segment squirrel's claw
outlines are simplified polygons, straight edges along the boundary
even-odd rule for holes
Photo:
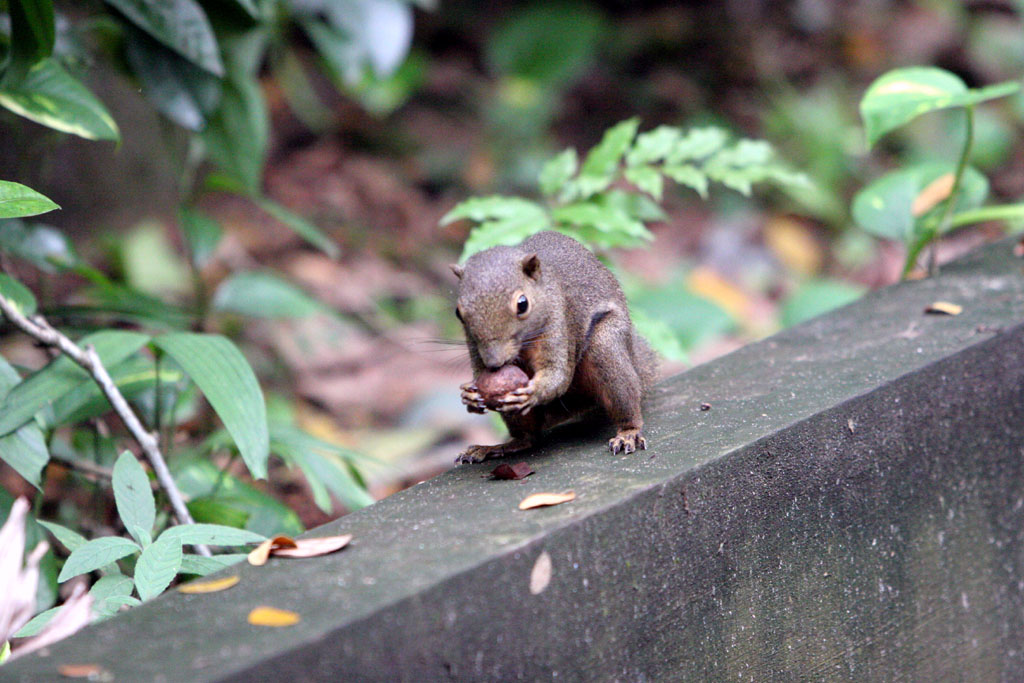
[[[473,413],[478,413],[482,414],[486,412],[486,407],[484,403],[483,397],[479,394],[478,389],[475,383],[470,382],[460,386],[462,403],[467,406],[467,411]]]
[[[639,450],[645,450],[647,446],[646,440],[638,429],[623,429],[616,436],[609,440],[609,447],[613,454],[620,454],[618,453],[630,454]]]
[[[532,379],[526,386],[518,388],[504,395],[499,401],[498,411],[505,413],[518,413],[522,415],[528,414],[532,408],[536,406],[538,402],[536,394],[534,381]]]

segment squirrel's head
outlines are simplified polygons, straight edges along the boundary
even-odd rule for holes
[[[452,270],[459,279],[456,315],[462,323],[469,341],[474,343],[482,361],[490,369],[496,369],[514,360],[519,354],[523,346],[536,339],[543,330],[546,322],[542,267],[537,254],[510,247],[495,247],[474,255],[463,265],[452,265]]]

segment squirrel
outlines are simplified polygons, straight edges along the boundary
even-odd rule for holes
[[[475,382],[482,373],[513,364],[522,369],[529,379],[526,385],[504,394],[496,403],[512,438],[505,443],[491,446],[472,445],[460,454],[455,463],[475,463],[531,448],[539,441],[542,431],[579,416],[600,406],[618,429],[608,446],[613,453],[630,453],[648,447],[642,432],[641,396],[657,377],[657,359],[653,351],[636,332],[630,319],[625,297],[614,275],[584,246],[571,237],[550,230],[533,235],[516,247],[497,246],[471,256],[464,265],[451,265],[459,280],[456,315],[464,327],[474,380],[460,386],[462,400],[469,412],[484,413],[487,408]]]

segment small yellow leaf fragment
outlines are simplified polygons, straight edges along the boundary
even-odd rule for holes
[[[296,548],[296,542],[291,537],[280,535],[266,540],[249,553],[248,558],[248,562],[254,566],[263,566],[267,561],[272,550],[278,548]]]
[[[550,582],[552,574],[552,563],[550,555],[544,550],[538,557],[531,572],[529,587],[531,594],[538,595],[546,589]]]
[[[917,196],[912,203],[911,209],[913,217],[917,218],[928,212],[942,201],[949,197],[955,181],[955,177],[953,173],[948,173],[941,176],[927,185]]]
[[[298,558],[304,558],[325,555],[341,549],[348,545],[352,538],[351,534],[347,535],[315,538],[295,539],[295,548],[280,547],[271,549],[271,554],[275,556]]]
[[[236,575],[216,579],[192,581],[179,586],[177,590],[182,593],[189,594],[197,594],[219,592],[232,587],[239,582],[240,578]]]
[[[958,315],[962,312],[963,307],[954,303],[943,301],[938,301],[931,304],[925,308],[925,313],[947,315],[953,316]]]
[[[86,664],[65,664],[58,667],[58,671],[61,676],[69,678],[81,678],[98,679],[104,676],[104,669],[98,664],[88,663]]]
[[[261,606],[252,610],[249,614],[247,620],[252,625],[272,627],[286,627],[298,623],[301,619],[300,615],[294,612],[267,606]]]
[[[539,507],[558,505],[564,503],[574,500],[576,495],[572,490],[560,493],[541,493],[533,494],[522,500],[518,506],[520,510],[526,510]]]

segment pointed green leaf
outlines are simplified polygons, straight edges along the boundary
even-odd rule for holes
[[[48,403],[55,401],[82,382],[92,381],[86,372],[67,357],[62,356],[26,378],[9,391],[0,406],[0,435],[7,434],[26,422]],[[84,337],[78,342],[81,347],[93,345],[105,366],[112,367],[140,349],[149,339],[147,334],[118,330],[105,330]]]
[[[183,205],[179,210],[179,225],[189,249],[189,255],[195,265],[200,268],[207,263],[221,241],[223,234],[223,229],[217,221],[205,214],[191,207]]]
[[[182,559],[182,546],[172,539],[165,539],[161,536],[142,552],[135,567],[134,582],[140,598],[145,602],[159,595],[166,589],[177,574],[180,568]]]
[[[225,72],[220,56],[218,44],[208,18],[200,5],[194,0],[106,0],[131,22],[161,43],[197,65],[217,76],[223,76]]]
[[[631,118],[614,126],[606,131],[600,143],[589,152],[581,168],[580,175],[602,178],[613,174],[623,156],[630,146],[639,126],[639,118]]]
[[[661,173],[652,167],[648,166],[636,166],[626,168],[624,175],[626,179],[640,190],[649,194],[657,201],[661,201],[663,193],[664,182]]]
[[[90,589],[89,593],[97,603],[112,597],[130,596],[134,587],[134,582],[132,578],[124,575],[109,575],[101,577]]]
[[[38,520],[38,523],[52,533],[55,537],[68,551],[72,552],[87,543],[87,539],[80,534],[74,531],[56,523]]]
[[[255,375],[245,358],[235,345],[224,336],[189,333],[173,333],[155,337],[153,342],[180,365],[202,391],[232,437],[254,478],[265,478],[268,453],[268,431],[263,394]]]
[[[245,560],[248,555],[241,553],[231,554],[215,555],[209,558],[200,556],[187,554],[183,556],[181,566],[179,572],[185,574],[192,574],[200,576],[204,576],[211,573]]]
[[[325,306],[288,281],[272,273],[256,271],[236,271],[219,285],[212,299],[212,305],[216,310],[232,312],[255,317],[272,318],[295,318],[306,317],[327,310]]]
[[[696,167],[689,164],[681,164],[679,165],[666,165],[663,169],[664,174],[679,184],[689,187],[697,192],[702,198],[706,199],[708,195],[708,185],[709,183],[707,175]]]
[[[374,503],[374,498],[352,477],[345,459],[346,451],[332,444],[317,438],[293,426],[280,424],[271,426],[271,451],[301,468],[315,492],[318,484],[332,493],[351,511]],[[330,500],[321,495],[316,504],[327,514],[331,509]]]
[[[638,135],[633,146],[626,155],[626,166],[639,166],[654,163],[662,160],[678,146],[682,138],[682,132],[679,128],[663,125],[652,130]]]
[[[58,578],[59,583],[79,575],[98,569],[142,549],[134,541],[121,537],[103,537],[89,541],[75,549],[68,558]]]
[[[263,197],[257,197],[253,199],[261,209],[272,216],[305,240],[322,251],[332,259],[336,259],[340,254],[340,249],[335,241],[310,222],[277,202]]]
[[[21,79],[32,65],[52,54],[55,40],[55,16],[52,0],[13,0],[8,7],[11,35],[9,54],[3,81],[9,83],[15,83]]]
[[[665,162],[669,165],[677,165],[687,161],[703,159],[720,150],[726,143],[729,137],[723,129],[715,127],[692,128],[683,136],[674,142],[672,148],[665,156]]]
[[[36,312],[37,304],[34,296],[31,291],[20,282],[5,273],[0,273],[0,295],[13,303],[18,312],[27,317],[32,315]]]
[[[16,632],[10,637],[19,638],[25,638],[38,635],[63,607],[62,605],[44,611],[36,615]]]
[[[551,221],[546,212],[542,211],[538,213],[526,213],[502,219],[485,222],[473,229],[465,243],[459,261],[464,261],[475,253],[491,247],[501,245],[510,246],[518,244],[528,237],[551,227]]]
[[[191,545],[202,544],[216,546],[235,546],[261,542],[266,538],[260,534],[247,530],[215,524],[184,524],[168,528],[160,535],[159,540],[168,539],[180,545]]]
[[[258,194],[262,179],[269,134],[269,120],[265,102],[257,80],[244,74],[233,74],[223,82],[223,88],[219,107],[208,119],[208,123],[201,136],[211,161],[230,177],[240,183],[248,195],[253,196]]]
[[[156,510],[155,501],[148,476],[136,457],[130,451],[124,451],[119,457],[114,467],[112,485],[119,516],[126,528],[140,545],[145,546],[150,538],[155,519]]]
[[[0,457],[27,481],[37,488],[40,488],[42,471],[49,462],[49,454],[43,434],[39,427],[34,424],[25,424],[14,432],[0,437]]]
[[[0,180],[0,219],[24,217],[32,216],[59,209],[58,205],[43,195],[24,185],[14,182]]]
[[[93,140],[119,140],[118,127],[106,109],[85,86],[65,71],[52,56],[38,63],[30,69],[26,77],[16,85],[0,90],[0,105],[18,114],[50,128]]]

